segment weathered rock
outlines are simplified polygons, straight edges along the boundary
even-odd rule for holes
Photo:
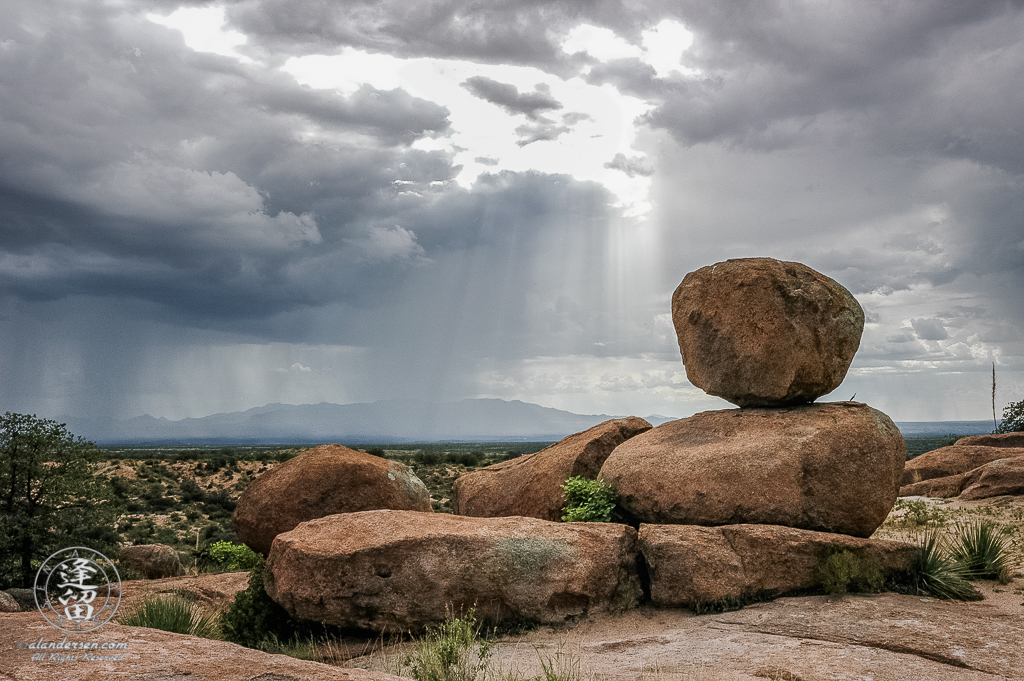
[[[336,666],[256,650],[227,642],[168,632],[152,628],[124,626],[113,621],[85,634],[67,634],[54,628],[34,608],[32,612],[16,613],[0,617],[0,637],[4,642],[0,662],[0,679],[43,681],[90,681],[110,679],[150,679],[156,681],[387,681],[411,681],[385,672],[340,668]],[[67,644],[67,649],[39,650],[28,647],[41,639],[44,643]],[[77,643],[97,644],[94,650],[71,649],[70,645]],[[43,659],[33,659],[40,653],[45,654]]]
[[[842,382],[858,347],[864,324],[864,312],[854,297],[840,284],[800,263],[779,261],[769,258],[733,259],[688,273],[672,296],[672,314],[680,349],[688,380],[699,388],[742,407],[794,405],[809,402],[834,390]]]
[[[19,606],[20,611],[28,611],[36,609],[35,597],[32,589],[14,587],[6,590],[7,594],[12,597]]]
[[[134,569],[145,579],[153,579],[178,576],[183,570],[178,553],[172,547],[162,544],[149,544],[124,547],[120,550],[120,562]]]
[[[905,457],[905,445],[899,430],[885,414],[858,402],[839,402],[775,409],[735,409],[706,412],[656,427],[619,445],[606,461],[599,476],[617,488],[622,508],[643,523],[661,524],[719,525],[749,523],[779,525],[867,537],[884,521],[895,501]]]
[[[967,472],[996,460],[1024,456],[1024,448],[964,445],[959,443],[924,453],[905,463],[902,479],[903,486],[937,478],[945,477]]]
[[[961,488],[960,499],[965,500],[975,500],[1007,495],[1024,495],[1024,457],[1015,457],[992,461],[965,474]]]
[[[696,526],[643,524],[639,531],[639,546],[648,566],[651,582],[651,597],[654,605],[668,607],[748,597],[768,598],[817,589],[821,586],[821,566],[830,554],[847,550],[859,560],[877,565],[885,576],[909,571],[919,551],[918,547],[904,543],[856,538],[843,535],[767,525],[732,525],[712,528]]]
[[[454,514],[481,517],[525,516],[554,521],[562,519],[563,491],[560,486],[571,476],[596,478],[603,464],[614,448],[629,438],[651,429],[651,424],[637,416],[607,421],[585,431],[572,435],[541,451],[489,466],[460,476],[453,486],[452,506]]]
[[[901,486],[898,497],[922,496],[936,498],[951,498],[959,495],[963,486],[966,473],[931,479],[919,482]]]
[[[409,510],[432,512],[429,491],[408,466],[339,445],[333,444],[319,446],[306,451],[263,474],[253,481],[239,499],[234,515],[234,529],[240,540],[255,551],[267,555],[275,536],[292,529],[302,522],[335,514],[381,509]]]
[[[978,446],[1024,448],[1024,432],[1010,432],[1012,433],[977,435],[961,437],[955,444],[959,446],[965,446],[969,445]]]
[[[20,612],[21,608],[19,604],[12,596],[5,592],[0,591],[0,613],[9,613]]]
[[[625,525],[598,523],[556,523],[530,518],[480,518],[401,511],[371,511],[332,516],[307,522],[275,538],[264,576],[266,593],[294,616],[348,627],[391,632],[416,631],[445,620],[447,614],[475,608],[477,619],[497,621],[510,617],[549,623],[563,623],[586,615],[630,607],[641,597],[636,562],[636,531]]]

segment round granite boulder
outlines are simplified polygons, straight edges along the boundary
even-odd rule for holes
[[[719,396],[739,406],[786,406],[810,402],[834,390],[843,380],[858,347],[864,325],[864,311],[850,292],[833,280],[800,263],[779,261],[769,258],[733,259],[688,273],[672,296],[672,316],[688,381],[710,394]]]
[[[240,540],[256,552],[267,554],[276,535],[293,530],[299,523],[330,515],[380,509],[408,510],[432,512],[429,490],[407,465],[331,443],[310,449],[264,473],[251,483],[239,499],[234,515],[234,529]]]
[[[893,507],[901,481],[906,446],[898,428],[885,414],[859,402],[840,402],[771,409],[732,409],[706,412],[659,426],[619,444],[606,461],[599,476],[618,490],[622,509],[642,523],[699,525],[766,524],[866,537],[879,527]]]

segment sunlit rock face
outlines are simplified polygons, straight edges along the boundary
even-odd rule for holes
[[[834,390],[843,381],[859,344],[864,325],[864,311],[850,292],[833,280],[800,263],[779,261],[767,257],[728,260],[687,274],[672,297],[672,314],[682,359],[691,384],[742,407],[760,406],[771,407],[807,403]]]

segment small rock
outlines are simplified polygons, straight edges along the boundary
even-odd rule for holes
[[[861,403],[841,402],[772,409],[735,409],[706,412],[658,426],[619,445],[605,462],[600,475],[620,493],[620,506],[640,522],[658,524],[719,525],[750,523],[779,525],[868,537],[886,518],[894,503],[905,458],[905,441],[888,416]]]
[[[987,446],[977,445],[963,445],[961,440],[957,444],[933,450],[920,455],[905,463],[901,484],[905,486],[936,478],[941,478],[968,472],[995,460],[1024,456],[1024,447]]]
[[[6,590],[7,594],[12,597],[19,606],[21,611],[28,611],[37,609],[34,593],[32,589],[15,587]]]
[[[474,607],[478,621],[499,621],[511,617],[547,624],[566,623],[591,614],[627,609],[637,602],[641,594],[636,562],[636,531],[625,525],[598,523],[557,523],[531,518],[481,518],[402,511],[383,510],[334,515],[304,523],[274,540],[264,575],[266,592],[295,617],[381,632],[417,631]]]
[[[150,544],[124,547],[120,550],[120,562],[133,568],[146,579],[156,579],[181,575],[183,571],[178,553],[172,547],[162,544]]]
[[[255,551],[267,555],[276,536],[292,529],[302,522],[335,514],[381,509],[432,511],[429,490],[407,465],[335,444],[312,448],[262,474],[252,482],[239,499],[234,515],[234,529],[240,540]]]
[[[648,566],[651,582],[651,595],[654,605],[662,607],[688,606],[696,603],[756,596],[762,599],[812,590],[822,586],[820,566],[830,553],[847,550],[860,560],[876,563],[886,576],[910,570],[920,548],[906,543],[856,538],[843,535],[767,525],[731,525],[713,528],[696,526],[642,524],[639,533],[639,546]]]
[[[0,613],[9,613],[20,612],[21,608],[18,602],[9,594],[3,591],[0,591]]]
[[[742,407],[762,406],[771,407],[807,403],[834,390],[842,382],[859,345],[864,323],[864,312],[852,294],[835,281],[802,264],[765,258],[733,259],[686,274],[672,298],[672,316],[688,380],[697,387]]]
[[[607,421],[585,431],[570,436],[538,452],[495,464],[460,476],[454,484],[452,506],[454,514],[479,517],[525,516],[554,521],[561,520],[564,495],[561,486],[568,477],[578,476],[596,478],[604,462],[616,446],[636,435],[651,429],[651,424],[637,416]]]
[[[958,496],[961,492],[966,474],[962,473],[955,475],[930,479],[919,482],[901,486],[899,493],[899,497],[922,496],[936,498],[950,498]]]

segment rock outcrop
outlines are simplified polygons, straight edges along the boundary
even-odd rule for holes
[[[1007,495],[1024,495],[1024,457],[1014,457],[990,462],[971,471],[964,475],[959,498],[963,500],[975,500]]]
[[[809,402],[834,390],[842,381],[858,348],[864,324],[864,312],[854,297],[837,282],[800,263],[779,261],[767,257],[730,260],[687,273],[672,297],[672,316],[687,377],[693,385],[742,407],[794,405]]]
[[[538,452],[495,464],[460,476],[453,485],[452,507],[454,514],[479,517],[523,516],[555,521],[562,519],[563,491],[560,486],[572,475],[595,479],[606,459],[619,444],[640,433],[650,430],[652,425],[638,416],[607,421],[587,430],[570,436]]]
[[[332,443],[312,448],[262,474],[247,488],[238,501],[234,516],[234,529],[240,540],[255,551],[267,555],[275,536],[292,529],[302,522],[335,514],[380,509],[410,510],[432,512],[429,491],[408,466]]]
[[[956,445],[963,446],[982,446],[997,447],[1024,448],[1024,432],[1012,432],[1010,433],[966,436],[957,440]]]
[[[120,551],[120,562],[134,569],[145,579],[156,579],[176,576],[182,574],[183,570],[177,551],[171,547],[163,544],[150,544],[123,547]]]
[[[737,409],[706,412],[664,424],[620,444],[606,461],[599,476],[619,490],[621,506],[639,522],[657,524],[721,525],[755,523],[784,526],[867,537],[885,520],[895,501],[905,458],[905,445],[899,430],[886,415],[861,403],[845,402],[806,405],[783,409]]]
[[[993,461],[1024,456],[1024,447],[989,446],[964,444],[962,439],[957,444],[933,450],[920,455],[905,463],[901,484],[905,486],[937,478],[942,478],[968,472]]]
[[[655,606],[672,607],[691,606],[698,603],[750,597],[766,598],[818,589],[822,585],[821,566],[831,553],[848,551],[859,560],[874,564],[887,576],[909,571],[919,552],[918,547],[905,543],[855,538],[843,535],[767,525],[731,525],[723,527],[645,525],[640,526],[639,545],[648,567],[651,583],[651,598]]]
[[[390,632],[416,631],[444,620],[448,614],[475,608],[478,620],[498,621],[509,618],[561,624],[586,615],[631,607],[641,595],[636,563],[636,531],[625,525],[597,523],[556,523],[530,518],[472,518],[452,515],[383,510],[336,515],[307,522],[275,538],[264,573],[266,593],[294,616],[347,627]]]

